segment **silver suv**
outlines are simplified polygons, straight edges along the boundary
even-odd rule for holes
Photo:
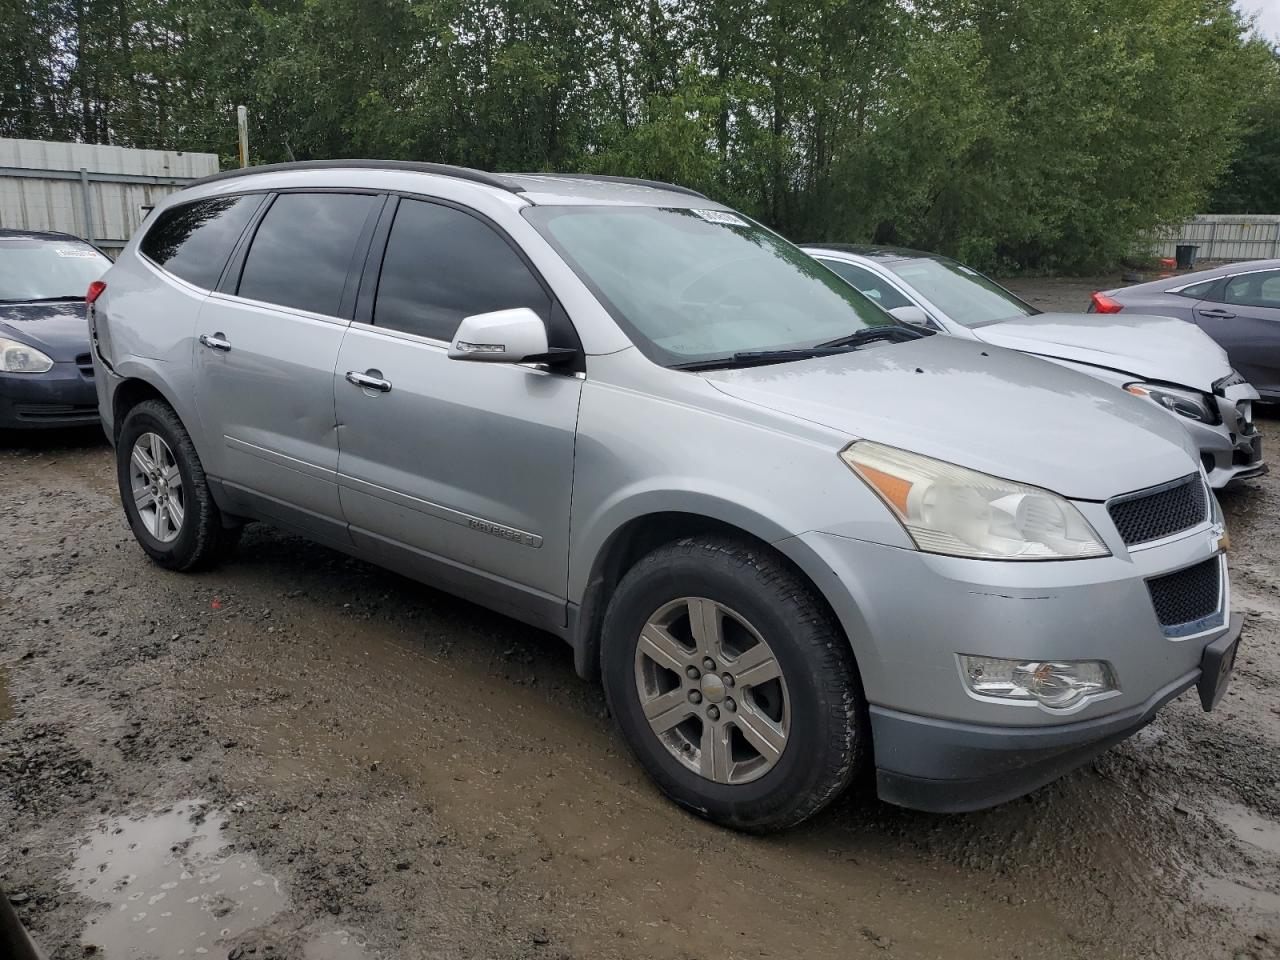
[[[1153,405],[1064,367],[978,342],[931,335],[899,322],[797,248],[727,207],[678,186],[601,177],[498,175],[428,164],[349,161],[258,168],[211,177],[167,199],[110,270],[90,312],[100,410],[116,449],[123,508],[142,549],[165,568],[191,570],[223,557],[247,520],[261,520],[464,596],[565,638],[582,676],[601,676],[612,712],[637,759],[672,799],[718,822],[754,831],[789,826],[815,813],[870,764],[883,800],[938,812],[978,809],[1034,789],[1139,729],[1169,700],[1195,684],[1207,710],[1224,692],[1241,627],[1229,612],[1223,522],[1186,431]]]

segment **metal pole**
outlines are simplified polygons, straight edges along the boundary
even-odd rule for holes
[[[242,168],[249,166],[249,157],[247,115],[247,108],[241,104],[237,109],[237,120],[239,151],[239,163]]]
[[[95,239],[95,232],[92,213],[89,179],[87,168],[81,167],[79,171],[84,219],[85,239],[92,243]]]

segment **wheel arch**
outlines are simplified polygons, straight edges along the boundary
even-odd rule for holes
[[[163,401],[181,418],[173,398],[151,377],[143,375],[143,371],[136,371],[123,375],[121,382],[116,385],[112,393],[111,403],[112,417],[112,441],[118,440],[122,424],[129,411],[146,400],[155,399]]]
[[[660,546],[684,538],[711,535],[725,536],[766,551],[786,564],[810,589],[848,641],[843,623],[820,585],[821,577],[806,569],[813,557],[807,553],[786,549],[787,533],[773,521],[758,515],[738,518],[739,506],[731,504],[722,512],[703,504],[695,508],[651,510],[634,514],[615,526],[595,551],[576,604],[570,604],[568,638],[574,650],[575,670],[585,679],[598,680],[600,668],[601,629],[605,611],[614,588],[630,568],[645,555]]]

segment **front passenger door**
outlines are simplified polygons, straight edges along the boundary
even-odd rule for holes
[[[339,428],[339,480],[342,506],[355,544],[380,562],[538,624],[552,627],[564,625],[574,445],[581,379],[572,372],[526,364],[493,364],[450,360],[446,351],[463,316],[516,307],[530,307],[546,321],[551,346],[576,347],[576,337],[544,284],[505,235],[477,215],[444,203],[402,198],[393,212],[380,269],[366,268],[356,317],[342,343],[334,380]],[[374,293],[365,307],[367,287],[376,282]]]

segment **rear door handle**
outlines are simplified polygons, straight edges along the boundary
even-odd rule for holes
[[[231,350],[231,344],[220,331],[212,335],[205,334],[200,335],[199,342],[204,346],[208,348],[225,352]]]
[[[348,382],[359,387],[385,393],[392,389],[392,383],[378,375],[378,371],[361,372],[357,371],[348,371],[345,376]]]
[[[1214,318],[1225,319],[1235,318],[1236,314],[1225,310],[1216,309],[1202,309],[1198,312],[1203,316]]]

